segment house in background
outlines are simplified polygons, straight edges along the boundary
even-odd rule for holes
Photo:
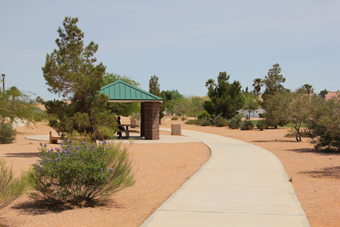
[[[338,91],[336,92],[328,92],[326,96],[325,97],[325,101],[327,101],[331,99],[333,99],[340,98],[340,92]]]

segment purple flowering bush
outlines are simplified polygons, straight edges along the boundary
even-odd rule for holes
[[[119,145],[112,144],[108,145],[105,141],[101,144],[97,145],[93,144],[89,145],[84,142],[79,143],[74,143],[70,140],[62,143],[60,148],[48,149],[46,145],[41,145],[40,149],[41,156],[29,171],[28,176],[31,185],[35,190],[30,193],[32,197],[39,200],[45,200],[53,202],[70,203],[78,205],[93,201],[100,198],[107,197],[116,192],[134,184],[133,174],[131,172],[131,162],[128,158],[127,149],[121,149]]]

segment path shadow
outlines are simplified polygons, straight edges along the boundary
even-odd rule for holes
[[[334,167],[330,167],[324,168],[320,170],[310,171],[301,171],[298,173],[309,175],[314,178],[322,178],[327,177],[331,178],[340,179],[340,166],[336,166]]]
[[[19,157],[20,158],[30,158],[39,157],[41,156],[40,152],[23,152],[21,153],[8,153],[7,152],[6,157],[13,158]]]

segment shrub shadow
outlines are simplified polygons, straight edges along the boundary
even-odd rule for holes
[[[17,157],[22,158],[30,158],[39,157],[41,156],[40,152],[23,152],[21,153],[8,153],[7,152],[6,157],[13,158]]]
[[[309,175],[314,178],[322,178],[327,177],[331,178],[340,179],[340,166],[336,166],[334,167],[330,167],[324,168],[320,170],[314,171],[301,171],[298,173]]]
[[[75,209],[90,208],[88,207],[95,208],[99,207],[123,209],[124,208],[126,208],[120,204],[117,203],[111,199],[107,199],[105,200],[99,200],[88,202],[85,204],[79,204],[75,205],[70,203],[62,203],[52,202],[52,203],[46,200],[32,200],[14,205],[12,208],[17,210],[21,213],[27,215],[41,215],[53,213],[58,214],[56,213],[61,213],[64,211],[73,210]]]

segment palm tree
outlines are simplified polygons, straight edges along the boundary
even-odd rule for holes
[[[304,84],[303,87],[303,89],[307,92],[308,96],[312,93],[314,92],[314,88],[312,88],[312,85],[308,84]]]
[[[208,89],[208,90],[213,89],[216,85],[215,81],[212,79],[208,79],[208,80],[205,85]]]
[[[257,78],[252,81],[255,82],[251,85],[253,86],[256,93],[256,97],[257,96],[260,94],[261,88],[264,84],[264,82],[261,78]]]

